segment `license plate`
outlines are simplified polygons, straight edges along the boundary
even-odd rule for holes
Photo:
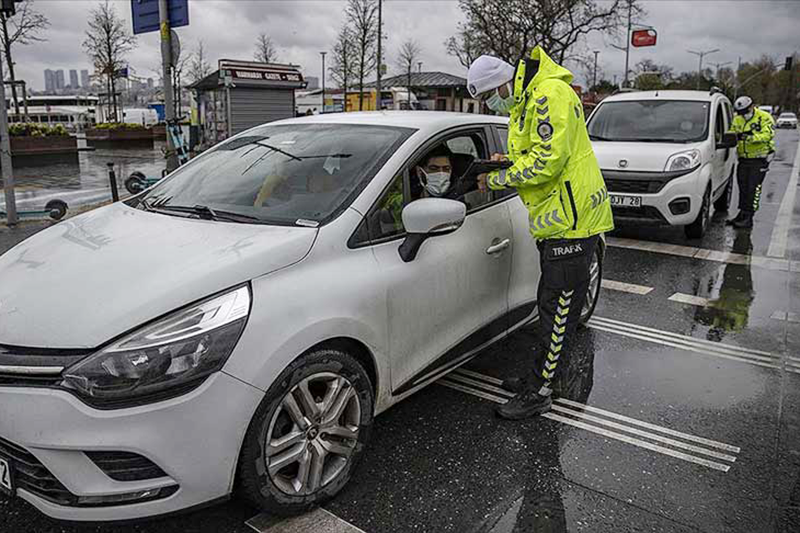
[[[642,196],[626,196],[610,194],[609,198],[611,206],[624,207],[642,207]]]
[[[10,462],[4,458],[0,458],[0,493],[4,493],[12,496],[14,493],[13,477]]]

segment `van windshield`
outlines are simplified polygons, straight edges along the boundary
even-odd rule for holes
[[[179,169],[144,196],[143,208],[178,216],[206,215],[224,220],[285,225],[318,225],[337,215],[350,204],[388,158],[414,130],[394,127],[341,124],[288,124],[261,126],[224,142]]]
[[[672,100],[643,100],[639,101],[622,101],[601,103],[592,116],[588,126],[589,135],[592,140],[610,141],[681,143],[698,142],[706,139],[708,135],[708,127],[709,103],[700,101]]]

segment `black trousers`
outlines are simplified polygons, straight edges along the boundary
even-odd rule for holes
[[[751,216],[758,210],[760,203],[761,189],[769,164],[765,158],[756,158],[752,159],[740,159],[737,171],[737,181],[739,188],[739,202],[738,206],[740,211]]]
[[[541,346],[535,352],[534,371],[530,380],[535,389],[542,395],[549,396],[552,391],[552,383],[557,377],[559,365],[565,363],[569,349],[569,342],[580,320],[581,312],[585,303],[591,277],[590,268],[593,255],[598,244],[599,235],[583,239],[547,239],[537,243],[540,253],[541,276],[538,289],[539,335]]]

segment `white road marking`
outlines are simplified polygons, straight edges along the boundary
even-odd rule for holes
[[[709,304],[709,299],[702,297],[694,295],[690,295],[681,293],[676,293],[668,298],[668,300],[680,303],[703,307],[705,307]]]
[[[770,318],[777,320],[793,322],[800,323],[800,314],[793,312],[779,311],[775,311]]]
[[[551,411],[541,416],[558,422],[576,427],[616,440],[690,462],[725,472],[729,471],[730,465],[710,460],[673,449],[678,448],[730,462],[735,462],[737,458],[731,455],[673,439],[630,426],[646,427],[659,432],[720,449],[734,453],[739,453],[741,448],[723,443],[677,431],[565,399],[556,399]],[[503,381],[496,378],[461,368],[436,383],[443,386],[500,404],[505,404],[514,394],[497,387]],[[615,429],[667,445],[672,448],[606,429],[606,427]],[[628,426],[582,412],[588,411],[626,422]]]
[[[783,258],[786,253],[786,248],[790,229],[799,177],[800,177],[800,142],[798,145],[789,181],[780,206],[771,237],[770,244],[766,256]]]
[[[665,254],[732,264],[750,265],[776,271],[787,271],[800,272],[800,261],[789,261],[785,259],[747,255],[673,244],[655,242],[608,236],[606,240],[608,246]]]
[[[322,508],[318,508],[305,514],[284,519],[265,513],[260,514],[246,521],[247,526],[259,533],[291,531],[293,533],[365,533],[364,531]]]
[[[645,295],[654,290],[654,288],[645,286],[628,283],[606,279],[601,280],[601,286],[607,289],[624,292],[641,295]]]

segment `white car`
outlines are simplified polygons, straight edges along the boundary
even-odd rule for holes
[[[415,167],[433,150],[448,145],[454,176],[462,175],[471,161],[501,150],[508,120],[489,116],[426,112],[328,114],[276,122],[251,129],[204,153],[137,197],[66,220],[27,239],[0,258],[0,490],[20,496],[51,517],[81,521],[130,519],[167,513],[227,498],[236,485],[247,499],[274,513],[300,512],[333,496],[346,484],[368,440],[373,417],[471,359],[483,349],[534,319],[540,257],[529,233],[527,212],[513,191],[480,193],[467,180],[455,199],[423,198]],[[599,293],[603,242],[595,252],[584,320],[592,313]]]
[[[776,128],[786,128],[795,129],[797,128],[798,120],[796,114],[789,112],[784,112],[779,115],[776,122]]]
[[[588,122],[589,134],[609,192],[615,220],[619,225],[650,223],[685,227],[688,238],[699,238],[704,235],[712,213],[711,205],[718,210],[727,210],[731,199],[737,159],[735,134],[729,132],[733,116],[731,102],[720,92],[659,90],[616,94],[604,99],[593,112]]]

